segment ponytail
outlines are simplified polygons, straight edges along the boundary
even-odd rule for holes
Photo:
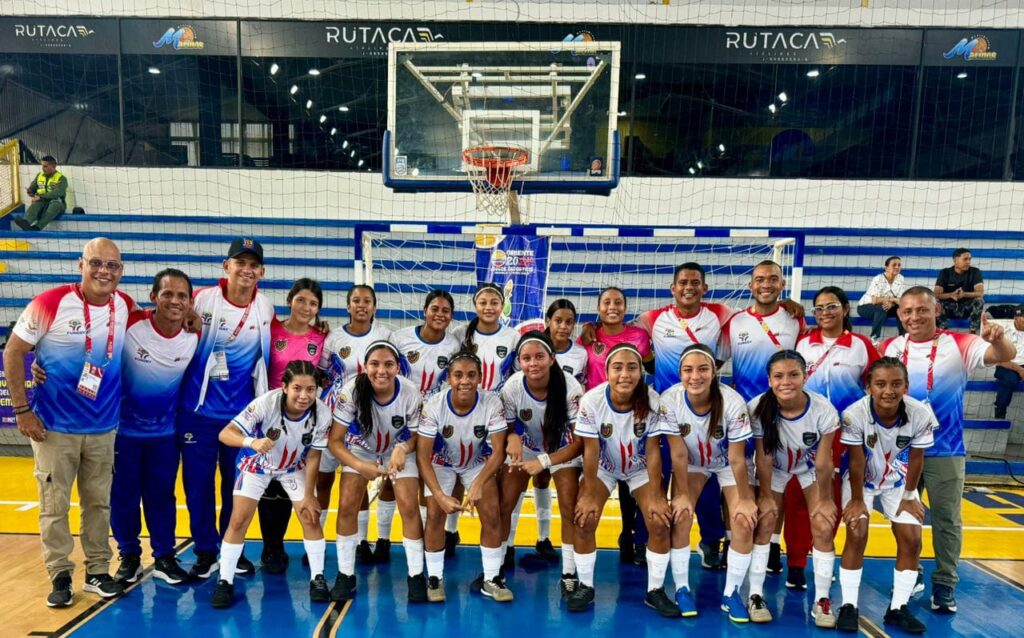
[[[468,323],[463,341],[460,348],[468,352],[476,353],[477,348],[474,342],[474,336],[476,332],[479,321],[479,317],[475,317]]]
[[[711,407],[708,424],[708,442],[712,437],[713,433],[721,423],[724,434],[725,428],[724,419],[724,397],[721,391],[719,379],[717,372],[717,362],[710,348],[706,344],[696,343],[685,348],[680,358],[680,371],[684,360],[690,353],[699,353],[710,361],[713,373],[709,388]],[[685,264],[678,269],[697,270],[694,268],[683,268],[690,264]]]
[[[568,407],[567,386],[564,373],[558,363],[554,353],[554,348],[550,338],[547,334],[536,330],[531,330],[523,335],[517,346],[517,356],[524,344],[532,342],[538,343],[546,350],[552,361],[549,371],[548,390],[545,409],[541,427],[544,441],[544,449],[550,453],[558,450],[569,420]]]
[[[780,415],[780,408],[776,394],[770,389],[762,395],[753,415],[761,424],[763,435],[763,444],[766,453],[773,454],[781,448],[781,437],[779,431],[778,419]],[[789,360],[796,361],[800,366],[802,370],[806,371],[806,361],[796,350],[781,350],[772,355],[766,366],[766,373],[770,376],[772,367],[779,362]]]
[[[365,370],[366,363],[373,352],[382,349],[389,351],[394,358],[399,367],[399,374],[401,374],[402,364],[402,357],[396,347],[386,340],[378,340],[369,345],[363,357],[364,371],[358,374],[355,379],[353,395],[352,399],[356,405],[356,421],[359,427],[360,436],[366,437],[373,428],[373,404],[375,392],[368,374]]]
[[[639,420],[643,420],[647,418],[651,410],[648,387],[641,374],[641,378],[633,392],[631,399],[632,408],[635,418]]]

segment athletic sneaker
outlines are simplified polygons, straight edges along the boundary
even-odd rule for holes
[[[787,576],[785,584],[786,588],[802,591],[807,589],[807,583],[805,569],[793,566],[790,566],[787,571]]]
[[[698,547],[701,558],[701,565],[704,569],[717,570],[721,568],[721,555],[719,552],[719,546],[717,542],[712,544],[701,542]]]
[[[480,590],[480,593],[491,598],[497,602],[511,602],[514,598],[513,592],[507,586],[503,577],[500,574],[492,579],[484,581],[483,585]]]
[[[68,607],[72,605],[73,599],[73,595],[71,573],[68,571],[62,571],[52,580],[52,592],[48,595],[46,603],[48,607]]]
[[[759,595],[752,595],[749,599],[749,603],[747,608],[750,621],[754,623],[767,623],[772,621],[772,615],[763,597]]]
[[[446,599],[443,579],[434,576],[428,577],[427,588],[427,600],[430,602],[445,602]]]
[[[545,561],[549,563],[555,564],[559,562],[561,558],[560,553],[555,550],[549,538],[545,538],[537,541],[535,548],[536,553]]]
[[[642,566],[646,565],[647,560],[646,559],[647,547],[646,543],[636,543],[634,546],[634,555],[633,562],[635,565]]]
[[[331,598],[329,589],[325,578],[321,573],[310,581],[309,589],[310,601],[317,603],[324,603],[329,602]]]
[[[566,573],[561,575],[560,584],[560,592],[562,600],[567,600],[577,588],[579,584],[578,576]]]
[[[836,623],[836,629],[839,631],[855,633],[859,631],[859,613],[858,608],[851,604],[847,603],[840,607],[838,617]]]
[[[664,617],[674,618],[680,616],[680,608],[666,593],[664,587],[660,587],[653,590],[649,590],[645,596],[644,603],[647,607],[654,609],[658,614]]]
[[[812,615],[815,621],[815,626],[823,628],[835,628],[837,620],[831,609],[831,599],[822,597],[824,598],[819,599],[812,610]]]
[[[502,573],[507,572],[505,571],[511,572],[515,570],[515,545],[509,545],[506,549],[501,568]]]
[[[911,596],[912,599],[917,599],[925,591],[924,572],[922,567],[918,569],[917,577]]]
[[[212,552],[206,552],[200,551],[196,553],[196,560],[189,572],[190,579],[205,579],[210,577],[219,567],[216,554]]]
[[[580,612],[586,610],[594,604],[595,596],[595,589],[580,582],[574,591],[569,597],[567,601],[567,607],[568,611]]]
[[[781,558],[781,544],[772,542],[770,545],[769,557],[767,565],[767,573],[781,573],[783,568]]]
[[[940,584],[934,584],[932,589],[931,606],[931,610],[943,613],[956,613],[957,607],[953,588],[949,586]]]
[[[175,556],[170,555],[156,559],[153,571],[153,576],[162,580],[172,585],[177,585],[190,581],[190,575],[182,569]]]
[[[675,601],[679,609],[680,615],[684,617],[693,617],[697,615],[697,608],[693,597],[688,587],[681,587],[675,591]]]
[[[234,601],[234,589],[233,584],[221,579],[217,583],[211,599],[211,607],[218,609],[223,609],[231,607]]]
[[[351,599],[354,597],[356,589],[356,575],[347,575],[339,573],[336,578],[334,585],[330,592],[330,599],[333,601],[342,601]]]
[[[428,600],[427,587],[427,580],[423,573],[412,576],[407,576],[408,598],[408,602],[425,602]]]
[[[373,551],[368,541],[364,540],[357,545],[355,554],[357,563],[361,565],[371,565],[374,561],[374,556]]]
[[[902,605],[899,610],[888,609],[884,617],[884,624],[889,625],[896,625],[902,630],[909,633],[918,634],[925,633],[926,627],[922,622],[912,615],[907,605]]]
[[[472,591],[480,591],[483,589],[484,581],[484,574],[480,571],[471,582],[470,589]]]
[[[377,564],[383,564],[390,563],[391,557],[391,548],[392,542],[388,539],[379,539],[374,546],[373,555],[373,562]]]
[[[460,543],[461,539],[458,531],[454,532],[445,531],[445,558],[451,558],[456,556],[456,548]]]
[[[141,557],[138,555],[122,555],[120,558],[120,565],[114,576],[114,580],[123,585],[135,583],[143,574],[143,569],[141,566]]]
[[[618,543],[620,563],[633,563],[635,558],[634,546],[629,537],[624,533],[620,533],[618,539]]]
[[[105,599],[113,598],[121,595],[124,591],[124,586],[117,582],[109,574],[104,573],[100,574],[87,574],[85,580],[83,591],[94,593]]]
[[[720,604],[720,608],[722,612],[726,613],[731,621],[742,624],[750,622],[750,617],[741,597],[738,590],[734,590],[732,594],[728,596],[723,596]]]
[[[277,549],[264,550],[261,555],[261,561],[264,571],[269,574],[282,574],[286,573],[287,568],[289,561],[287,553],[285,551]]]
[[[255,566],[251,560],[246,557],[243,552],[239,558],[236,567],[236,575],[251,575],[255,573]]]

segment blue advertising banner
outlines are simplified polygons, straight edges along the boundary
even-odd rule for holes
[[[476,270],[478,283],[493,283],[503,288],[506,301],[502,319],[503,323],[523,331],[537,327],[543,330],[543,321],[549,261],[549,241],[547,237],[524,236],[517,235],[503,236],[480,235],[476,242]]]
[[[13,405],[8,386],[7,381],[6,373],[3,367],[2,357],[0,357],[0,427],[16,427],[16,419],[14,414]],[[25,384],[29,402],[31,403],[33,383],[31,372],[31,366],[34,359],[34,353],[28,353],[25,358],[25,374],[26,380]]]

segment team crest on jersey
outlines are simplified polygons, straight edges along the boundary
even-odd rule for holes
[[[531,420],[533,415],[532,409],[521,409],[519,413],[520,419],[525,422]]]
[[[307,447],[311,445],[313,436],[311,432],[308,432],[303,434],[301,441],[303,446]]]
[[[394,429],[399,429],[405,426],[405,419],[402,415],[397,415],[392,417],[391,424]]]
[[[286,349],[288,342],[282,339],[283,340],[276,340],[274,343],[274,347],[277,352],[282,352]]]
[[[152,360],[150,355],[146,349],[140,346],[137,349],[135,360],[144,363],[150,363]]]
[[[185,444],[194,444],[198,441],[195,440],[194,434],[190,432],[186,432],[183,437]]]
[[[407,361],[411,364],[415,364],[419,359],[420,355],[420,351],[414,351],[406,354]]]
[[[474,425],[473,428],[473,433],[476,438],[481,439],[485,438],[487,432],[485,425]]]
[[[339,356],[343,359],[347,359],[351,352],[351,346],[343,346],[339,351]]]
[[[318,350],[318,344],[310,342],[307,345],[307,351],[308,355],[312,357],[316,355]]]
[[[911,443],[912,437],[910,436],[897,436],[896,441],[896,445],[898,449],[902,450],[907,447]]]
[[[504,358],[508,353],[508,348],[505,346],[496,346],[496,355],[500,358]]]
[[[67,335],[80,335],[85,333],[84,326],[83,322],[73,319],[68,322],[68,328]]]
[[[692,429],[691,424],[687,423],[679,424],[679,430],[681,436],[685,437],[689,435]]]
[[[613,425],[610,423],[602,423],[599,430],[601,437],[605,438],[609,438],[612,434],[613,429]]]
[[[438,356],[436,361],[437,363],[437,367],[442,370],[447,368],[449,362],[448,357],[444,356]]]
[[[713,438],[720,439],[724,438],[724,429],[720,423],[714,429],[712,433]]]
[[[443,426],[441,433],[443,438],[449,439],[453,436],[454,432],[454,426],[450,424]]]
[[[606,347],[604,343],[597,341],[593,343],[593,350],[595,354],[600,355],[604,353],[606,349]]]
[[[633,425],[633,430],[635,438],[639,438],[643,436],[646,430],[647,426],[646,421],[640,420],[642,421],[635,421]]]
[[[874,448],[877,441],[877,434],[869,434],[866,438],[866,446],[870,448]]]
[[[276,442],[280,437],[282,432],[280,428],[272,427],[268,429],[266,434],[268,439]]]
[[[738,335],[738,339],[740,344],[746,344],[750,342],[750,332],[740,332]]]
[[[818,439],[818,434],[815,432],[805,432],[802,436],[803,443],[807,446],[811,446],[815,444]]]

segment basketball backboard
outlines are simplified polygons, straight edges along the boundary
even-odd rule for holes
[[[512,146],[530,154],[522,171],[514,178],[513,189],[523,194],[549,192],[577,192],[606,194],[617,185],[619,174],[619,144],[617,131],[620,48],[619,42],[593,42],[435,43],[392,43],[389,48],[388,125],[383,147],[385,185],[399,191],[470,191],[463,151],[478,146]]]

